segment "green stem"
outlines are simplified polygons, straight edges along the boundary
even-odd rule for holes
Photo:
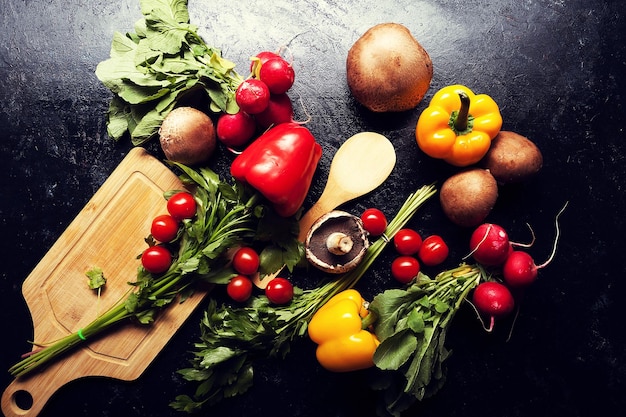
[[[458,91],[459,99],[460,97],[461,104],[460,108],[454,122],[454,129],[459,132],[467,131],[468,127],[470,101],[469,95],[462,91]]]
[[[104,331],[119,322],[131,316],[124,306],[123,300],[119,300],[113,307],[83,328],[58,340],[25,358],[11,367],[9,371],[14,377],[20,377],[53,360],[60,355],[70,350],[76,346]]]
[[[425,202],[437,192],[433,184],[421,188],[409,196],[394,218],[389,223],[383,236],[377,239],[367,250],[363,259],[356,268],[325,284],[320,287],[305,292],[302,298],[305,306],[296,319],[288,321],[283,327],[276,330],[277,334],[293,329],[303,320],[308,321],[316,311],[338,293],[354,287],[383,251],[399,230],[403,228]],[[313,296],[312,300],[306,296]]]

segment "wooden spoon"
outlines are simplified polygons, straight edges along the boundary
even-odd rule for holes
[[[299,241],[304,242],[309,229],[317,219],[344,203],[366,194],[380,186],[388,177],[394,168],[396,161],[395,149],[390,141],[383,135],[372,132],[362,132],[352,136],[340,146],[332,160],[326,185],[319,199],[304,215],[299,222],[300,228]],[[265,288],[270,280],[277,276],[281,271],[279,270],[272,274],[268,274],[261,280],[258,274],[252,280],[258,288]]]

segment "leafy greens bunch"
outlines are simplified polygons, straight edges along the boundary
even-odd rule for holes
[[[278,216],[268,207],[263,205],[259,193],[239,183],[231,184],[221,181],[218,175],[208,168],[194,169],[174,163],[182,171],[181,180],[192,188],[197,205],[196,217],[182,221],[182,230],[172,245],[179,247],[170,267],[164,274],[154,275],[139,266],[136,280],[130,283],[128,294],[82,329],[51,343],[34,343],[41,348],[10,368],[10,373],[16,376],[26,375],[65,352],[125,320],[134,319],[143,324],[151,324],[155,319],[158,312],[176,300],[183,302],[194,290],[198,282],[226,284],[235,273],[229,265],[228,250],[239,245],[261,240],[270,245],[285,247],[301,245],[297,239],[297,223],[294,218],[280,218],[285,224],[277,228]],[[292,235],[281,233],[275,242],[271,229],[296,230]],[[150,235],[146,240],[149,245],[153,243]],[[174,194],[174,190],[165,194]]]
[[[164,119],[183,97],[195,91],[204,91],[210,100],[209,107],[211,111],[235,113],[238,107],[234,99],[234,92],[243,79],[235,72],[233,63],[222,57],[219,49],[207,45],[190,22],[186,0],[139,0],[144,18],[135,23],[135,32],[124,35],[118,32],[114,34],[109,59],[102,62],[96,67],[96,76],[114,95],[107,114],[107,130],[110,137],[117,141],[128,132],[134,145],[140,145],[155,137]]]
[[[170,404],[174,409],[190,412],[198,411],[205,405],[210,405],[245,392],[253,384],[253,365],[255,360],[269,356],[284,357],[289,351],[291,342],[306,335],[308,323],[315,312],[337,293],[355,286],[396,234],[428,199],[436,193],[434,186],[430,185],[421,188],[409,196],[385,231],[385,236],[378,239],[370,246],[361,263],[353,270],[311,289],[294,288],[294,298],[290,304],[283,306],[272,305],[264,295],[253,297],[245,307],[234,307],[224,304],[220,306],[212,299],[201,323],[201,338],[195,343],[191,367],[178,371],[185,379],[197,384],[194,395],[180,395]]]
[[[448,358],[450,353],[445,346],[446,335],[451,321],[472,289],[486,278],[485,272],[479,265],[462,265],[456,268],[442,272],[433,279],[421,273],[406,289],[389,289],[374,297],[369,307],[378,317],[373,329],[381,342],[374,355],[374,364],[383,372],[377,373],[372,388],[383,392],[384,408],[379,407],[379,415],[397,417],[417,400],[421,400],[435,394],[445,381],[444,361]]]

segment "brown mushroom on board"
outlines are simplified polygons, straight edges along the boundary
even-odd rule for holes
[[[338,274],[347,272],[355,268],[361,261],[369,246],[369,242],[367,233],[360,218],[344,211],[334,210],[319,218],[311,227],[305,239],[305,252],[307,260],[313,265],[319,269],[329,273]]]

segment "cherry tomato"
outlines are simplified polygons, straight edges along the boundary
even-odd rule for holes
[[[253,285],[251,281],[247,276],[243,275],[238,275],[230,280],[226,287],[227,293],[231,299],[237,302],[243,302],[247,301],[250,297],[253,289]]]
[[[157,245],[155,246],[151,246],[142,253],[141,260],[143,267],[149,272],[153,274],[159,274],[168,270],[172,261],[171,255],[168,249],[163,246]]]
[[[160,215],[154,218],[151,227],[151,233],[154,238],[155,239],[161,242],[169,242],[177,236],[179,228],[179,223],[171,215],[163,214],[165,215]]]
[[[379,236],[383,234],[386,229],[387,225],[387,220],[383,212],[378,209],[374,208],[369,208],[364,211],[361,216],[362,221],[365,229],[373,236]]]
[[[284,278],[276,277],[270,281],[265,289],[265,294],[271,303],[280,305],[289,303],[292,300],[294,291],[291,282]]]
[[[180,192],[171,196],[167,202],[167,209],[170,215],[176,220],[189,219],[194,217],[196,213],[197,206],[195,201],[193,195],[187,192]]]
[[[241,247],[237,251],[233,257],[232,263],[233,267],[237,273],[245,275],[251,275],[257,272],[260,263],[259,256],[253,248],[247,247]]]
[[[422,239],[418,232],[412,229],[400,229],[396,234],[393,239],[394,245],[398,253],[402,255],[413,255],[417,253],[422,243]]]
[[[411,256],[403,256],[398,257],[392,262],[391,269],[392,276],[398,281],[404,284],[406,284],[413,280],[418,274],[420,270],[420,266],[419,262],[415,257]]]
[[[431,235],[424,239],[417,255],[424,265],[433,266],[440,264],[445,261],[449,253],[449,249],[447,245],[441,237],[437,235]]]

